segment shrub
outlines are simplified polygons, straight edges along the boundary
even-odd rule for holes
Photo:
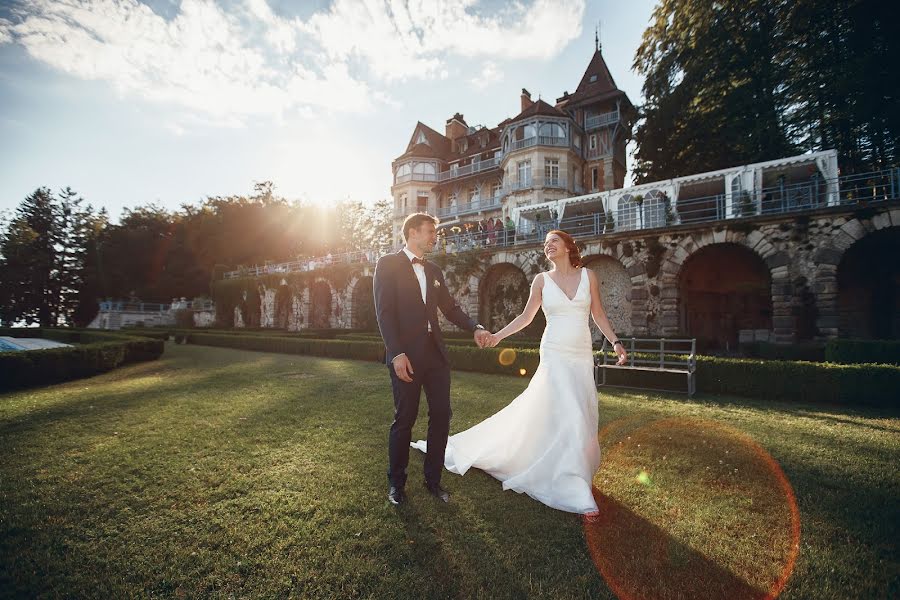
[[[8,390],[60,382],[95,375],[129,363],[156,359],[163,353],[164,340],[88,330],[56,329],[51,328],[35,329],[1,328],[0,335],[16,337],[40,337],[77,346],[40,350],[0,352],[0,390]]]

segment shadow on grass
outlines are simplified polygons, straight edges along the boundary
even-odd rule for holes
[[[618,501],[595,490],[594,496],[599,508],[599,517],[585,522],[585,537],[594,562],[608,584],[620,600],[639,599],[645,600],[677,598],[726,598],[730,600],[745,600],[766,598],[768,591],[756,588],[688,546],[680,542]]]

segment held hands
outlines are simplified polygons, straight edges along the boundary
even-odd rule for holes
[[[621,366],[625,364],[627,360],[627,353],[624,347],[624,345],[620,342],[615,344],[613,348],[616,353],[618,357],[616,364],[617,366]]]
[[[483,348],[488,347],[487,344],[492,334],[484,329],[476,329],[474,333],[474,339],[479,348]]]

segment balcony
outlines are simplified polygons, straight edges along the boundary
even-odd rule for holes
[[[453,218],[484,211],[500,209],[501,205],[502,195],[498,195],[493,197],[487,198],[476,199],[470,202],[438,209],[436,216],[443,219]]]
[[[615,124],[620,120],[620,115],[618,110],[593,116],[585,118],[585,131],[588,131]]]
[[[453,179],[465,177],[483,172],[497,168],[500,164],[500,157],[494,157],[489,159],[473,163],[459,168],[441,172],[438,176],[436,180],[442,182]]]
[[[584,190],[580,183],[571,182],[565,177],[547,177],[528,177],[524,179],[507,182],[504,186],[503,191],[504,195],[510,193],[528,189],[541,188],[545,189],[549,188],[567,190],[580,193]]]
[[[425,173],[412,173],[395,177],[395,184],[405,183],[410,181],[433,182],[438,181],[438,175]]]

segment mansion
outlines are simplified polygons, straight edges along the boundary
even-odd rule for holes
[[[623,188],[626,173],[625,148],[636,111],[624,92],[618,89],[598,47],[574,93],[564,92],[553,106],[538,98],[536,102],[525,88],[521,94],[521,112],[492,128],[468,125],[463,115],[457,113],[447,120],[444,135],[420,122],[416,126],[404,153],[393,161],[394,243],[402,246],[401,225],[407,215],[417,212],[427,212],[440,218],[442,226],[450,226],[463,220],[510,219],[520,226],[520,211],[525,208],[591,193]]]

